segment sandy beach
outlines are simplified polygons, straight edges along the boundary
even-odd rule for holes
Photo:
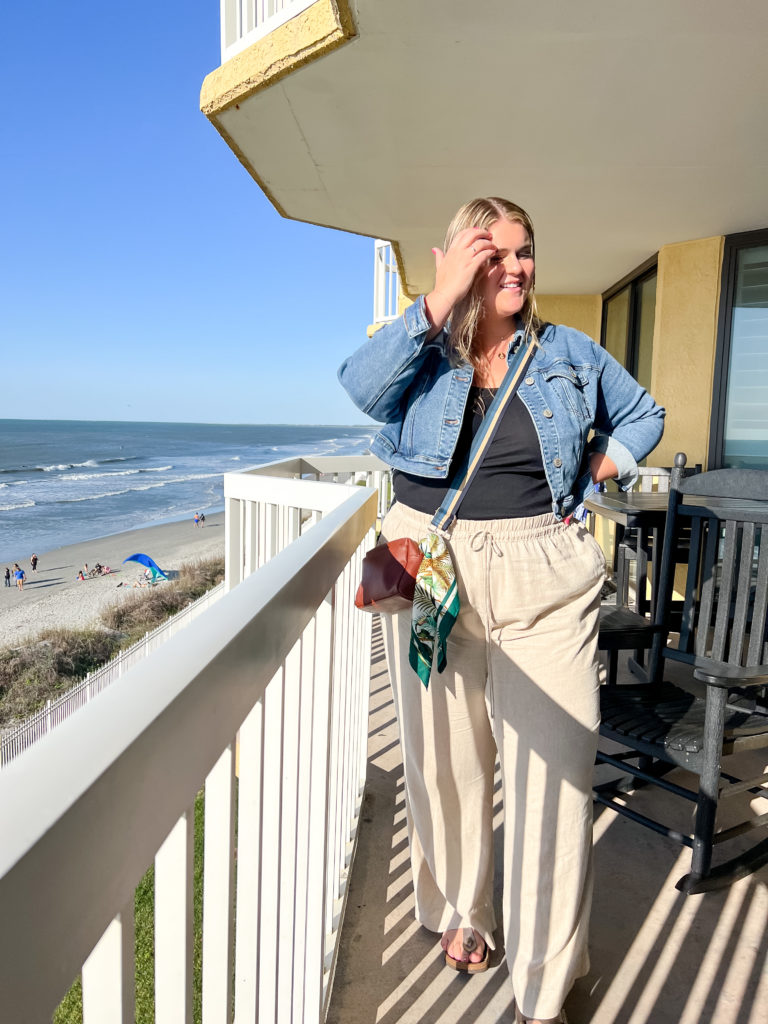
[[[40,551],[37,571],[33,573],[30,563],[31,551],[20,553],[15,560],[26,573],[24,588],[20,593],[12,578],[12,587],[0,586],[0,647],[22,643],[26,637],[55,626],[84,627],[93,622],[105,606],[137,592],[132,586],[142,570],[136,563],[123,563],[124,559],[137,552],[147,554],[165,571],[177,569],[183,563],[224,554],[224,511],[207,515],[204,527],[196,528],[191,520],[148,527],[55,549],[48,552]],[[114,570],[109,575],[78,581],[75,576],[85,563],[92,567],[98,562]],[[13,570],[12,561],[0,565],[0,575],[4,574],[6,564]]]

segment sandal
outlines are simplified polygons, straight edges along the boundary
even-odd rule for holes
[[[523,1016],[518,1009],[517,1004],[515,1004],[515,1018],[516,1024],[527,1024],[531,1019]],[[557,1018],[551,1020],[551,1024],[568,1024],[565,1010],[563,1008]]]
[[[485,952],[482,960],[475,962],[468,960],[458,960],[452,957],[445,950],[445,963],[452,969],[459,972],[476,973],[486,971],[490,965],[490,949],[486,941],[485,946]],[[465,953],[469,954],[473,952],[477,949],[478,945],[474,930],[470,929],[462,929],[462,932],[467,931],[468,933],[464,939],[462,945]]]

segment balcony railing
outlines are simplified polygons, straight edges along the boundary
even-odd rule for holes
[[[154,986],[156,1023],[193,1020],[193,844],[195,795],[204,787],[205,816],[202,947],[202,1020],[207,1023],[236,1021],[319,1022],[326,1012],[365,773],[371,622],[352,607],[362,556],[372,541],[381,498],[370,488],[346,487],[290,476],[325,471],[304,466],[273,465],[274,477],[262,472],[226,476],[228,594],[35,746],[15,759],[0,776],[0,907],[0,987],[3,1019],[19,1024],[48,1019],[78,973],[82,972],[84,1024],[134,1021],[134,890],[148,867],[155,863]],[[343,472],[381,473],[382,463],[372,458],[332,461]]]
[[[315,0],[221,0],[221,56],[222,64],[231,57],[311,6]]]
[[[383,323],[396,319],[399,314],[398,310],[399,278],[391,243],[377,238],[375,242],[374,257],[374,302],[373,323]]]

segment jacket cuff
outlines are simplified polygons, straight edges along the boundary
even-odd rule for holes
[[[623,444],[610,435],[597,433],[588,444],[588,454],[597,453],[603,454],[610,458],[616,466],[618,471],[617,481],[619,488],[623,491],[629,490],[638,478],[638,465],[633,455]]]
[[[405,309],[403,316],[407,332],[410,337],[414,338],[427,333],[431,330],[433,326],[426,312],[425,298],[422,294],[418,299]]]

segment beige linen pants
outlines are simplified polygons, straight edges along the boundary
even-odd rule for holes
[[[592,773],[599,721],[597,654],[597,616],[605,566],[603,552],[585,529],[544,516],[522,519],[455,522],[448,541],[457,574],[461,611],[448,641],[448,666],[442,675],[434,671],[427,691],[407,662],[411,623],[408,613],[383,618],[386,654],[394,692],[402,745],[416,918],[435,933],[461,926],[475,928],[493,949],[493,797],[495,756],[500,759],[504,813],[504,942],[517,1007],[526,1018],[556,1018],[575,979],[588,970],[587,936],[592,886]],[[384,538],[424,537],[431,517],[396,503],[383,521]]]

